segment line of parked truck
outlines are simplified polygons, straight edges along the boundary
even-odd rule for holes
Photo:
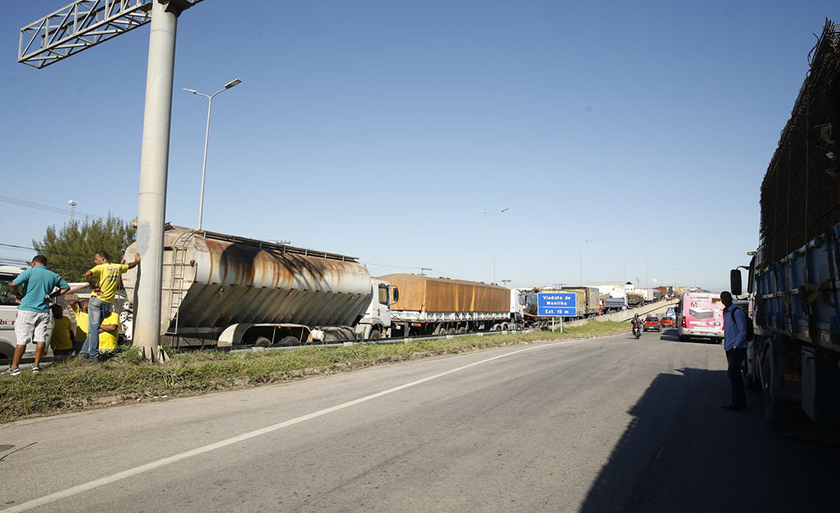
[[[229,235],[168,225],[165,230],[162,299],[160,330],[164,343],[181,347],[283,346],[478,332],[542,328],[551,324],[551,318],[539,316],[537,298],[539,292],[558,290],[576,295],[576,318],[586,318],[656,300],[670,291],[649,289],[604,293],[597,287],[573,287],[513,289],[485,283],[412,274],[393,274],[373,278],[365,265],[353,257]],[[0,358],[9,355],[14,345],[14,297],[2,292],[21,269],[11,268],[0,273]],[[131,340],[137,269],[123,275],[125,299],[118,305],[124,336]],[[134,243],[128,247],[123,258],[133,261],[136,250]]]
[[[493,284],[412,274],[393,274],[373,278],[365,266],[352,257],[228,235],[167,225],[165,240],[161,333],[171,343],[190,346],[290,345],[418,336],[446,335],[485,331],[516,330],[545,326],[549,320],[538,316],[536,298],[539,289],[510,289]],[[577,296],[577,319],[604,313],[604,298],[595,287],[568,287],[562,289]],[[123,279],[130,304],[136,288],[136,271],[129,271]],[[131,245],[126,251],[125,259],[134,258],[135,246]],[[131,334],[131,316],[126,315],[125,332]],[[661,296],[649,291],[650,301]]]

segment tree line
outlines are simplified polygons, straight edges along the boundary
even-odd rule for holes
[[[93,256],[97,251],[106,250],[114,262],[119,262],[129,244],[135,240],[136,229],[129,223],[110,214],[106,219],[88,220],[83,221],[75,220],[69,222],[59,229],[54,226],[48,227],[42,241],[33,240],[33,247],[47,258],[50,269],[62,276],[68,281],[81,282],[85,280],[85,271],[93,267]]]

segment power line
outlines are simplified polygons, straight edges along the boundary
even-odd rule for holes
[[[0,202],[8,203],[14,205],[53,213],[70,216],[73,218],[75,216],[82,216],[104,220],[108,219],[106,217],[82,212],[78,212],[73,209],[68,209],[51,206],[4,196],[0,196]]]
[[[4,243],[0,243],[0,246],[9,248],[26,250],[30,250],[34,251],[37,249],[30,247],[22,246]]]

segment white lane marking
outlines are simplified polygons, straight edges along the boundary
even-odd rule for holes
[[[26,502],[0,511],[4,513],[13,513],[27,511],[45,505],[115,482],[174,463],[272,432],[353,406],[452,374],[475,366],[528,351],[550,347],[560,344],[569,345],[570,341],[564,341],[530,347],[475,362],[392,388],[292,419],[187,451],[142,465],[105,477],[85,483]]]

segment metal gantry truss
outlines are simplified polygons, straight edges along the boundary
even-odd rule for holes
[[[38,68],[42,68],[143,25],[151,20],[151,3],[161,0],[77,0],[72,3],[24,27],[20,31],[18,62]],[[203,0],[169,0],[173,3],[182,4],[183,9]]]

